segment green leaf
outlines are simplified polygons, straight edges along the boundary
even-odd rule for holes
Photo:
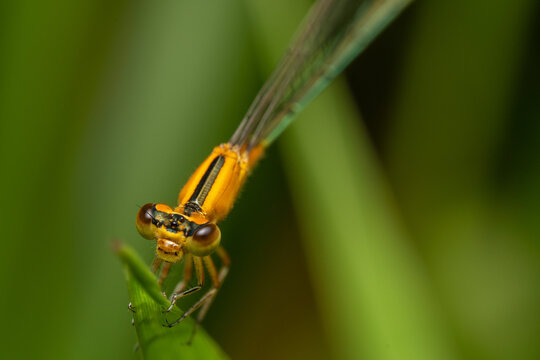
[[[196,321],[188,317],[179,324],[171,328],[166,327],[166,318],[171,322],[178,319],[184,312],[176,306],[167,315],[162,312],[170,303],[162,293],[154,275],[150,271],[147,266],[132,249],[124,244],[116,244],[115,251],[124,265],[129,295],[134,311],[133,315],[134,323],[138,338],[138,345],[144,359],[152,360],[163,359],[228,359],[226,355],[217,344],[200,326],[191,343],[188,344]]]

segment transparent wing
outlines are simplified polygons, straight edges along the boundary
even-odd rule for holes
[[[295,116],[299,112],[335,78],[369,43],[388,23],[392,21],[411,0],[319,0],[313,6],[304,20],[289,49],[258,94],[241,123],[231,138],[230,143],[245,147],[249,150],[261,143],[266,146],[274,140],[288,125]]]

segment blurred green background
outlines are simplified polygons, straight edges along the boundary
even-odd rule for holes
[[[348,68],[347,74],[316,100],[282,136],[257,168],[230,217],[222,225],[223,241],[233,260],[231,273],[203,325],[233,359],[309,358],[424,359],[540,359],[540,158],[540,6],[534,0],[415,2]],[[174,203],[181,186],[214,145],[227,140],[280,55],[309,3],[278,1],[98,1],[94,0],[38,2],[21,0],[0,4],[0,140],[3,239],[0,254],[1,359],[128,359],[140,357],[131,350],[136,340],[127,309],[128,298],[121,266],[110,249],[111,239],[123,239],[151,263],[155,244],[140,237],[133,225],[138,206],[148,202]]]

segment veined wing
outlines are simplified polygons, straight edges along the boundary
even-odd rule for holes
[[[256,97],[244,118],[229,142],[246,148],[248,151],[259,144],[268,145],[287,127],[294,117],[299,112],[335,78],[369,43],[388,23],[392,21],[411,0],[319,0],[312,7],[292,42],[291,46]]]

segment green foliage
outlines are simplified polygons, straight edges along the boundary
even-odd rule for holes
[[[167,327],[165,318],[175,320],[182,315],[183,311],[176,306],[166,315],[162,312],[171,304],[162,293],[155,277],[144,263],[130,247],[122,244],[117,244],[114,249],[124,265],[129,294],[133,311],[134,324],[138,337],[138,349],[142,352],[144,359],[150,360],[169,359],[227,359],[226,355],[200,326],[191,343],[189,343],[195,323],[193,319],[187,318],[172,328]]]

